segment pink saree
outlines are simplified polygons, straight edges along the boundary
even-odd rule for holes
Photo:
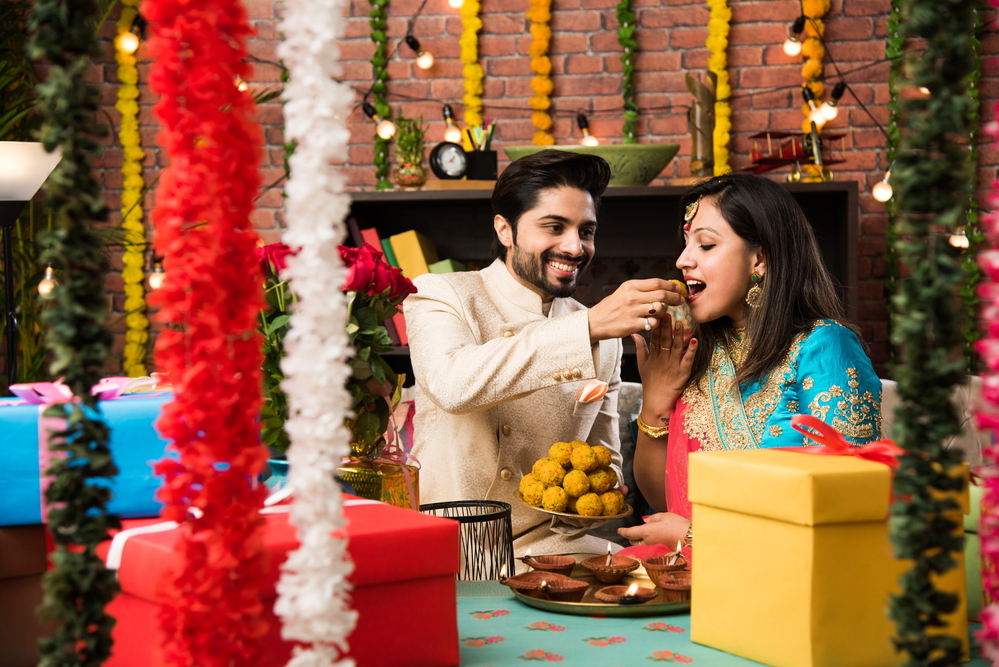
[[[670,424],[676,426],[670,430],[668,438],[666,471],[665,480],[665,495],[667,506],[667,511],[678,514],[688,519],[691,519],[691,507],[688,497],[688,459],[689,453],[698,451],[701,447],[699,441],[687,435],[682,425],[688,408],[685,400],[681,399],[677,402],[670,419]]]

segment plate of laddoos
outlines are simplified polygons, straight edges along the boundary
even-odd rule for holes
[[[532,472],[522,477],[516,498],[540,512],[564,517],[597,519],[615,519],[630,515],[633,511],[618,488],[619,481],[615,472],[610,466],[612,458],[611,451],[602,445],[592,446],[583,441],[557,442],[549,448],[548,457],[537,460],[532,467]]]

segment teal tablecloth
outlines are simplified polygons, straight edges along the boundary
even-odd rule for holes
[[[458,582],[458,623],[461,648],[461,667],[503,667],[535,662],[560,662],[573,667],[631,667],[650,664],[699,664],[708,667],[743,667],[762,664],[690,642],[690,615],[640,618],[597,618],[550,613],[525,605],[512,596],[507,588],[495,582]],[[979,658],[967,664],[971,667],[987,667],[987,662]]]

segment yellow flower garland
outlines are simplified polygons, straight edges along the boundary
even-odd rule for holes
[[[481,127],[483,123],[482,112],[482,99],[484,74],[481,66],[478,61],[478,33],[482,27],[482,23],[479,17],[480,3],[476,0],[465,0],[460,11],[463,31],[459,41],[461,50],[460,58],[463,64],[464,86],[464,123],[470,127]],[[470,150],[472,146],[466,146]]]
[[[146,157],[141,145],[138,123],[138,74],[135,55],[125,53],[116,47],[116,60],[118,64],[118,77],[121,84],[118,90],[116,108],[122,117],[119,136],[123,151],[122,173],[124,181],[121,199],[122,225],[125,234],[122,278],[124,283],[126,320],[127,329],[123,363],[124,372],[131,378],[148,374],[144,364],[149,336],[143,285],[146,242],[141,201],[144,185],[141,162]],[[117,24],[118,36],[131,29],[138,12],[136,8],[140,0],[121,0],[124,6]]]
[[[823,62],[825,54],[825,49],[822,39],[825,27],[822,18],[830,9],[831,5],[830,0],[802,0],[802,8],[806,19],[802,49],[802,54],[806,59],[802,69],[802,76],[804,80],[804,85],[810,88],[814,94],[817,102],[820,102],[824,92],[824,84],[821,80],[824,72]],[[810,109],[806,102],[802,107],[805,118],[802,124],[802,132],[810,132],[810,123],[809,119]]]
[[[715,121],[713,137],[714,176],[730,173],[729,158],[729,149],[731,125],[731,108],[728,102],[731,92],[727,67],[727,54],[728,38],[732,13],[725,0],[706,0],[710,8],[709,33],[706,44],[710,52],[707,68],[717,76],[716,84]]]
[[[534,94],[529,100],[530,105],[534,110],[531,121],[537,129],[532,141],[536,145],[554,145],[554,138],[550,132],[553,122],[548,110],[551,106],[550,94],[553,90],[553,84],[550,78],[551,64],[548,53],[551,36],[551,30],[548,24],[551,18],[550,7],[550,0],[531,0],[531,6],[525,15],[531,22],[530,32],[533,39],[530,49],[530,66],[535,75],[531,82],[531,89]]]

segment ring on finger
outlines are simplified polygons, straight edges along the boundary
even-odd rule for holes
[[[656,305],[653,303],[649,303],[649,309],[648,314],[653,316],[656,312]]]
[[[650,342],[650,345],[651,349],[663,349],[662,346],[659,345],[654,343],[655,342]]]
[[[651,325],[648,317],[644,317],[645,324],[644,325],[644,329],[647,331],[651,330]]]

